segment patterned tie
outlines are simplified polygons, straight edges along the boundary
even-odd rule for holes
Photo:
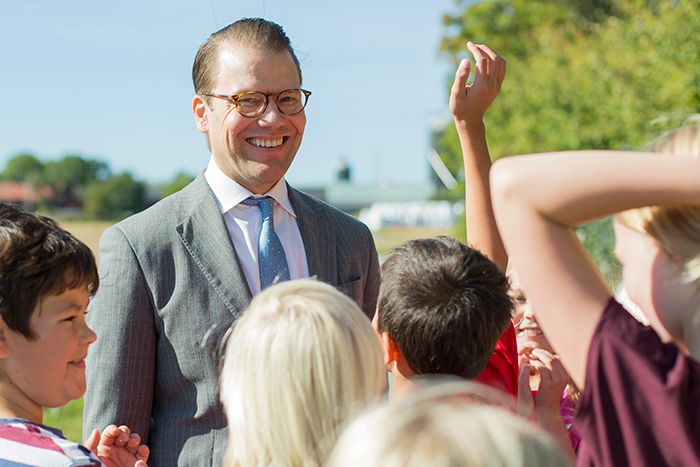
[[[274,229],[273,212],[273,204],[274,200],[270,197],[254,198],[251,197],[241,202],[249,206],[257,206],[261,212],[262,221],[259,233],[258,246],[258,262],[261,286],[261,291],[276,283],[290,279],[289,270],[285,253],[279,238]]]

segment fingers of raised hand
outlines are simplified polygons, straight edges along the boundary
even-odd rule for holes
[[[455,79],[451,91],[452,97],[458,98],[466,95],[465,89],[466,89],[469,76],[470,70],[471,65],[468,59],[463,59],[460,63],[458,67],[455,75]]]
[[[477,58],[477,54],[484,59],[485,67],[477,68],[481,71],[482,76],[477,75],[475,78],[483,79],[487,77],[500,87],[504,79],[506,71],[506,61],[485,44],[471,44],[472,46],[468,48]]]
[[[474,56],[477,70],[475,77],[475,82],[481,80],[485,77],[489,76],[489,72],[490,62],[488,55],[477,45],[470,41],[466,44],[468,49],[472,54]]]

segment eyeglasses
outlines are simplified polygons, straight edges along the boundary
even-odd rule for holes
[[[296,88],[268,94],[257,91],[247,91],[232,95],[224,95],[213,93],[203,93],[204,96],[212,97],[226,100],[233,104],[241,115],[245,117],[252,118],[257,117],[263,114],[267,108],[270,97],[274,97],[278,110],[285,115],[294,115],[300,113],[305,107],[311,92],[300,88]]]

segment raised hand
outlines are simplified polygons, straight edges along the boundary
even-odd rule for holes
[[[460,143],[464,165],[465,181],[466,230],[468,242],[489,257],[505,273],[508,258],[497,228],[491,204],[489,177],[491,161],[486,140],[486,134],[483,117],[488,108],[499,93],[506,71],[506,62],[485,45],[477,45],[469,42],[467,46],[476,59],[475,77],[472,85],[468,84],[471,65],[468,60],[462,60],[457,70],[449,101],[449,107],[454,119]]]
[[[475,58],[476,68],[473,84],[467,84],[471,68],[471,64],[468,59],[463,59],[459,64],[451,91],[449,105],[450,110],[458,126],[461,122],[468,123],[481,121],[486,111],[500,91],[506,72],[506,61],[485,45],[468,42],[466,46]]]

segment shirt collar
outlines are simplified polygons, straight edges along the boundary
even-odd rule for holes
[[[222,172],[214,160],[213,156],[211,156],[207,167],[204,173],[205,178],[215,196],[216,201],[222,213],[228,212],[249,197],[257,197],[252,193]],[[289,199],[287,185],[283,176],[264,196],[271,196],[276,202],[292,216],[296,218],[296,215]]]

